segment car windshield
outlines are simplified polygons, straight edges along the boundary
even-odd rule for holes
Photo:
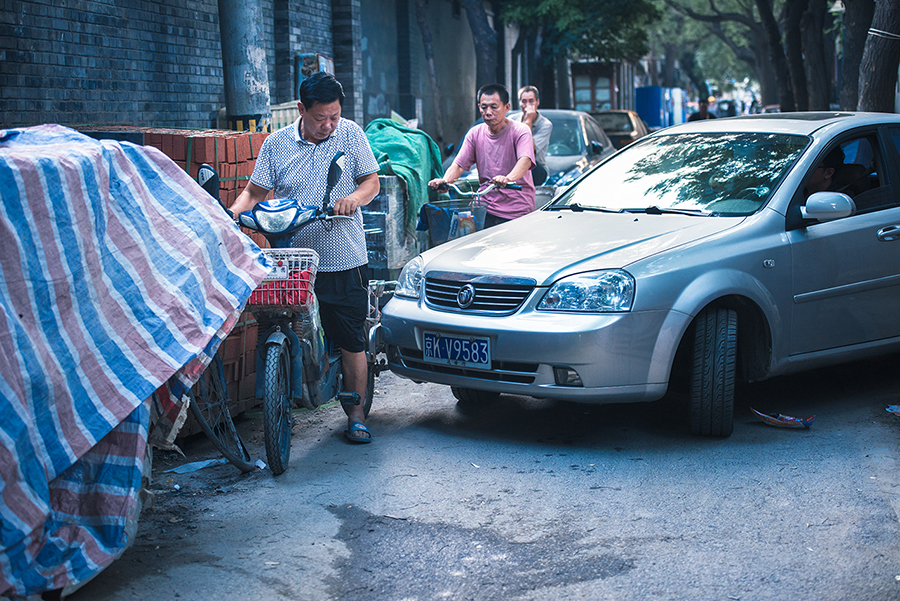
[[[549,207],[552,211],[571,207],[579,210],[601,209],[621,211],[650,209],[654,212],[679,211],[721,215],[749,215],[763,206],[773,189],[810,142],[809,137],[798,135],[754,133],[721,133],[717,134],[682,134],[648,138],[615,155],[581,180]]]
[[[594,113],[593,115],[607,133],[627,133],[632,131],[633,127],[630,119],[627,113]]]
[[[548,156],[567,156],[580,155],[584,154],[584,141],[579,121],[575,117],[554,115],[552,120],[553,127],[547,153]]]

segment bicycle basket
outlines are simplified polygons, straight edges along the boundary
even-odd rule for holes
[[[319,257],[313,249],[292,248],[263,249],[273,265],[267,277],[251,294],[248,304],[249,308],[260,307],[305,307],[311,303]]]
[[[470,233],[483,229],[486,212],[486,201],[480,198],[471,199],[465,198],[438,200],[424,205],[429,225],[429,231],[432,244],[437,245]]]

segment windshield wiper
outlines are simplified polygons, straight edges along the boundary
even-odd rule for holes
[[[620,210],[580,204],[581,203],[571,203],[573,204],[557,205],[553,205],[547,208],[547,210],[571,210],[575,212],[591,211],[602,212],[617,213],[621,212]]]
[[[695,216],[709,216],[713,214],[709,211],[700,209],[688,209],[666,208],[661,208],[654,205],[643,208],[628,208],[622,209],[623,212],[632,213],[643,213],[651,215],[673,214],[677,214]]]

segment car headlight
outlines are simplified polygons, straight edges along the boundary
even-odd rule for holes
[[[538,306],[538,310],[582,312],[625,312],[630,310],[633,302],[635,285],[633,276],[619,269],[578,274],[563,279],[553,285],[544,296]]]
[[[394,292],[394,296],[416,299],[420,298],[421,291],[420,291],[423,274],[424,263],[421,257],[417,256],[406,264],[401,271]]]

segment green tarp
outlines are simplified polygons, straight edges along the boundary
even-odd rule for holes
[[[390,119],[375,119],[366,126],[365,131],[375,156],[379,163],[381,175],[397,175],[405,181],[408,192],[408,199],[405,228],[412,236],[416,235],[416,224],[421,207],[435,197],[435,193],[428,188],[427,183],[430,179],[442,177],[441,156],[438,146],[426,132],[408,127]]]

